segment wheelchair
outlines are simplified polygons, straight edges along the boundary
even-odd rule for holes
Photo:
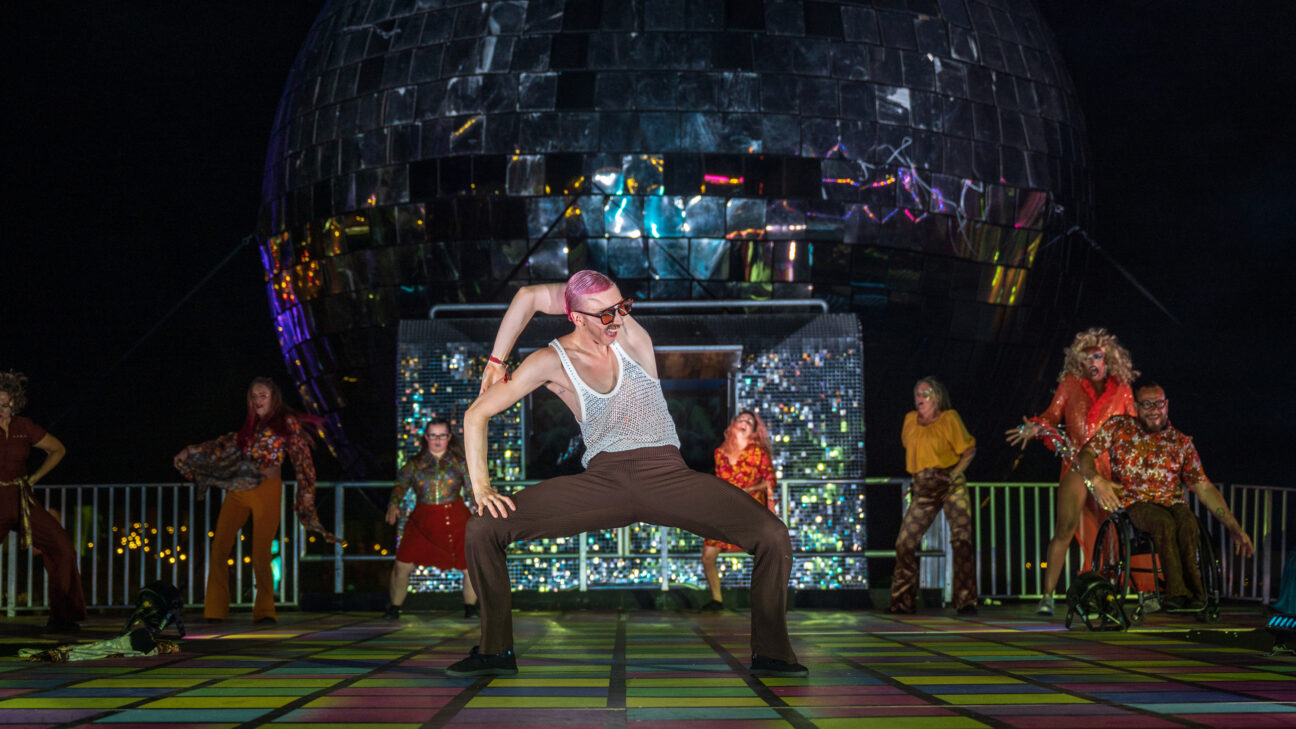
[[[1135,527],[1123,509],[1110,515],[1100,526],[1096,537],[1091,566],[1092,571],[1107,581],[1118,604],[1124,606],[1134,597],[1136,604],[1127,614],[1129,625],[1141,625],[1147,614],[1158,610],[1163,602],[1165,585],[1153,537]],[[1218,622],[1223,579],[1221,566],[1205,524],[1198,516],[1198,566],[1206,598],[1204,607],[1198,610],[1188,609],[1171,611],[1180,614],[1193,614],[1200,621],[1209,623]]]

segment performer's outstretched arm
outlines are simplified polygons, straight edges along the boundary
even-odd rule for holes
[[[557,353],[550,347],[531,353],[522,363],[511,378],[486,389],[474,402],[464,414],[464,437],[465,453],[474,501],[478,508],[478,513],[485,516],[487,512],[494,517],[507,518],[508,510],[517,510],[510,497],[499,494],[491,485],[487,462],[487,426],[491,417],[511,407],[532,391],[548,383],[561,368]]]
[[[507,359],[522,331],[537,312],[560,316],[566,313],[564,295],[566,284],[556,283],[522,287],[514,296],[500,324],[491,352],[492,361],[488,362],[483,374],[483,379],[479,393],[484,393],[491,386],[507,377]]]
[[[1254,546],[1250,538],[1234,516],[1222,495],[1212,482],[1203,477],[1187,487],[1196,494],[1199,500],[1226,528],[1230,533],[1234,542],[1235,554],[1240,554],[1245,557],[1251,557],[1254,553]]]

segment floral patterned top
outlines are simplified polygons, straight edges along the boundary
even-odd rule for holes
[[[746,489],[766,480],[773,483],[776,478],[770,454],[757,443],[749,443],[739,454],[735,462],[731,464],[721,448],[716,448],[714,453],[715,461],[715,475],[737,487]],[[769,494],[770,489],[751,494],[755,499],[773,510],[773,504]]]
[[[303,526],[322,535],[329,542],[340,541],[337,537],[323,527],[318,518],[315,506],[315,494],[316,472],[310,448],[310,440],[297,419],[290,416],[284,419],[288,427],[287,436],[276,434],[269,426],[257,431],[242,454],[259,469],[282,465],[286,455],[293,465],[297,484],[294,510]],[[210,441],[192,447],[205,457],[216,458],[223,451],[237,447],[237,433],[231,432]],[[194,475],[182,468],[180,473],[191,480]]]
[[[1115,415],[1135,415],[1134,399],[1130,385],[1110,376],[1106,381],[1102,394],[1098,395],[1090,381],[1074,375],[1068,375],[1060,382],[1048,409],[1030,421],[1043,426],[1036,437],[1063,460],[1063,472],[1071,470],[1080,449],[1108,419]],[[1065,421],[1065,434],[1058,427]]]
[[[1122,486],[1119,496],[1122,508],[1138,502],[1151,502],[1166,506],[1185,502],[1183,488],[1207,480],[1198,454],[1190,438],[1168,424],[1163,430],[1153,433],[1147,432],[1135,417],[1119,415],[1109,419],[1087,444],[1086,448],[1100,454],[1104,452],[1110,454],[1113,478]]]
[[[448,454],[439,458],[427,452],[410,460],[400,469],[390,499],[390,503],[397,504],[403,512],[407,510],[404,502],[412,500],[416,504],[436,505],[448,503],[465,498],[467,471],[465,462]]]

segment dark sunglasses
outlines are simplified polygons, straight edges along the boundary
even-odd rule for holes
[[[576,312],[584,315],[598,318],[602,324],[606,325],[612,323],[617,315],[625,316],[629,314],[632,308],[633,298],[627,298],[620,302],[596,313],[592,313],[575,310]]]

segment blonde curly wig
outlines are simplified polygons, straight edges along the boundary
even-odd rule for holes
[[[1115,377],[1124,384],[1132,383],[1141,373],[1133,367],[1129,352],[1121,345],[1117,337],[1103,328],[1092,328],[1077,333],[1071,345],[1064,351],[1065,359],[1058,377],[1060,383],[1070,374],[1083,379],[1083,370],[1084,350],[1097,347],[1103,351],[1109,377]]]

